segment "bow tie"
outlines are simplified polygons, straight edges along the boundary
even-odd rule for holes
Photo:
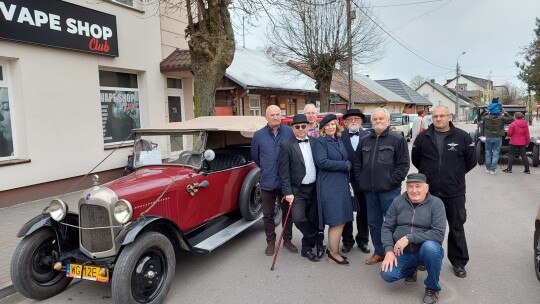
[[[300,140],[302,139],[297,139],[298,143],[307,143],[310,141],[308,139]]]
[[[351,137],[354,136],[359,136],[359,132],[354,132],[356,133],[349,133]]]

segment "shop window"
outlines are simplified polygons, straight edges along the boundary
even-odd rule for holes
[[[250,116],[261,116],[261,112],[260,97],[259,95],[250,95],[249,98],[249,110]]]
[[[102,118],[103,135],[105,144],[118,143],[133,139],[131,133],[132,129],[140,127],[139,93],[138,88],[137,74],[113,72],[109,71],[99,71],[100,87],[100,95]]]
[[[11,105],[10,102],[11,102],[9,97],[10,89],[8,84],[7,63],[3,62],[0,62],[0,160],[6,160],[14,158],[14,152],[12,122],[12,113],[10,110]]]

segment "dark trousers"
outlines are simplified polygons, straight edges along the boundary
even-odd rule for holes
[[[465,266],[469,260],[469,256],[468,251],[465,234],[464,226],[467,217],[465,205],[466,199],[465,195],[455,197],[440,197],[444,204],[449,227],[447,256],[453,266],[458,267],[465,267]]]
[[[356,221],[357,233],[355,238],[353,238],[353,222],[349,222],[345,224],[342,235],[343,241],[342,239],[343,245],[351,247],[354,246],[355,240],[358,245],[367,245],[369,241],[369,231],[367,215],[367,206],[365,197],[363,192],[355,192],[355,195],[358,201],[359,205],[359,210],[356,214]]]
[[[303,234],[302,243],[302,250],[307,250],[314,247],[318,237],[318,217],[316,196],[315,183],[307,185],[301,185],[297,194],[296,194],[292,205],[291,216],[292,221]]]
[[[282,198],[283,196],[280,190],[269,191],[261,189],[261,196],[263,208],[263,220],[267,243],[276,243],[275,222],[274,220],[275,212],[276,199],[280,206],[282,211],[282,227],[285,222],[285,218],[287,214],[289,207],[288,202],[282,203]],[[284,241],[290,241],[292,238],[292,221],[288,221],[287,226],[283,227],[284,231],[283,237]]]
[[[517,146],[511,145],[509,146],[508,159],[508,170],[512,170],[512,166],[515,158],[516,152],[516,150],[518,150],[522,159],[523,163],[524,163],[525,171],[529,171],[529,165],[528,158],[526,154],[526,147],[524,146]]]

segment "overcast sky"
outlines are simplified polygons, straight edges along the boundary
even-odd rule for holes
[[[398,78],[408,84],[413,77],[417,75],[434,79],[441,84],[454,77],[457,57],[464,51],[467,53],[459,58],[461,73],[495,81],[494,85],[501,85],[507,81],[521,87],[525,87],[517,78],[518,70],[513,62],[523,60],[523,56],[519,54],[522,48],[532,42],[534,37],[535,18],[540,16],[540,0],[373,0],[371,4],[376,15],[378,23],[393,36],[413,52],[407,50],[386,34],[387,46],[383,59],[369,66],[354,67],[355,71],[369,75],[374,80],[394,78]],[[245,38],[246,48],[255,48],[264,46],[266,41],[262,29],[266,25],[262,25],[258,28],[251,28]],[[243,41],[240,28],[236,37],[237,44],[241,47]],[[364,17],[358,9],[356,17]],[[402,5],[427,1],[432,2],[408,5]]]

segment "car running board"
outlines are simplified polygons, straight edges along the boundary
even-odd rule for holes
[[[240,233],[258,222],[262,217],[262,213],[258,218],[252,221],[247,220],[242,218],[236,221],[230,225],[207,238],[197,244],[193,246],[193,251],[194,250],[200,253],[209,253],[216,248],[220,246]]]

